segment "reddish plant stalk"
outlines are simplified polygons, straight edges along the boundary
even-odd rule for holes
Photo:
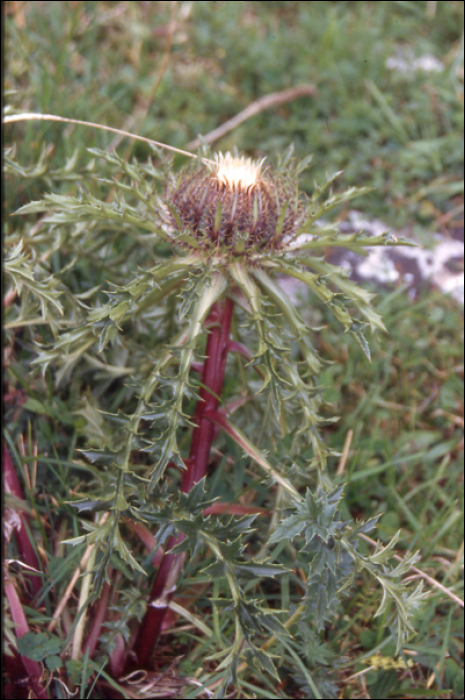
[[[101,594],[97,604],[92,611],[92,626],[87,639],[82,648],[83,655],[87,652],[90,659],[92,658],[98,643],[98,640],[104,623],[106,619],[109,603],[111,591],[111,587],[108,582],[104,582]],[[111,578],[112,571],[110,566],[107,574]]]
[[[194,417],[195,427],[193,432],[189,458],[186,462],[187,467],[183,474],[181,488],[184,493],[189,492],[193,485],[204,477],[207,471],[215,427],[211,420],[205,417],[205,412],[217,411],[223,384],[227,354],[230,349],[230,333],[234,304],[232,300],[226,298],[222,304],[218,303],[214,305],[205,323],[206,328],[210,329],[206,349],[206,357],[202,368],[201,387]],[[163,558],[149,597],[148,608],[137,636],[134,649],[138,667],[145,666],[149,660],[161,631],[164,618],[176,587],[176,582],[184,561],[184,553],[172,554],[168,551]],[[170,550],[183,539],[183,535],[176,537],[171,537],[165,549]]]
[[[47,700],[49,696],[48,692],[42,684],[42,669],[40,664],[36,661],[30,659],[26,656],[20,656],[15,656],[16,662],[19,658],[23,667],[23,676],[20,667],[18,663],[15,668],[10,668],[13,672],[12,680],[16,679],[17,683],[22,685],[25,693],[27,692],[29,697],[28,688],[30,687],[39,699]],[[9,604],[11,615],[15,625],[15,631],[18,638],[23,637],[26,633],[30,631],[26,616],[12,580],[7,576],[5,582],[4,591]]]
[[[19,555],[23,563],[39,572],[41,570],[39,561],[30,539],[28,532],[31,532],[29,517],[23,511],[18,511],[19,523],[15,531],[16,538]],[[3,444],[3,466],[4,486],[7,493],[10,493],[20,500],[24,500],[23,491],[6,444]],[[30,584],[32,592],[32,598],[36,598],[39,594],[42,586],[39,573],[35,574],[28,571],[25,575]],[[29,600],[27,604],[31,604]]]

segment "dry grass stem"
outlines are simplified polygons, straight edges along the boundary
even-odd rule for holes
[[[87,547],[82,557],[79,565],[73,575],[68,585],[62,598],[59,603],[47,628],[47,632],[52,632],[55,628],[62,613],[72,593],[74,587],[80,575],[91,555],[96,545],[92,544]],[[109,513],[105,513],[98,524],[102,526],[109,516]]]
[[[187,147],[195,151],[203,143],[210,144],[222,137],[242,123],[254,116],[267,109],[293,100],[305,96],[314,96],[316,93],[316,87],[312,85],[302,85],[282,91],[263,96],[250,104],[249,106],[201,139],[197,138],[188,143]]]
[[[341,458],[338,468],[336,473],[339,475],[344,471],[347,461],[354,433],[352,429],[350,429],[347,434],[345,441]]]
[[[8,115],[3,118],[3,124],[24,121],[55,121],[86,126],[111,132],[137,140],[142,141],[161,148],[192,158],[196,157],[194,154],[156,141],[155,140],[144,137],[119,129],[81,120],[71,119],[49,114],[31,113],[23,113],[15,115]]]

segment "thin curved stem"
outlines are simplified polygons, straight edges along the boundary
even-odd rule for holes
[[[119,129],[91,122],[76,119],[66,118],[57,115],[36,113],[22,113],[20,114],[3,116],[3,123],[11,123],[21,121],[55,121],[86,126],[111,132],[137,140],[146,142],[161,148],[193,158],[197,157],[196,155],[184,150],[135,134]],[[201,159],[205,162],[212,162],[205,159]]]

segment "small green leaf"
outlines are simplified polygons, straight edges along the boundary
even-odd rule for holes
[[[58,656],[50,656],[45,659],[45,663],[48,669],[52,672],[59,670],[63,664],[62,659]]]
[[[41,632],[39,634],[29,631],[23,636],[17,638],[17,645],[19,654],[30,659],[39,662],[50,656],[55,657],[64,649],[64,641],[53,635]]]

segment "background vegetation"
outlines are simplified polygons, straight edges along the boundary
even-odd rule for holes
[[[314,84],[317,93],[262,112],[227,134],[214,146],[224,151],[236,146],[253,157],[270,156],[294,143],[298,157],[314,153],[313,167],[302,177],[302,188],[308,191],[328,173],[344,169],[344,185],[372,185],[377,189],[355,205],[368,217],[381,217],[392,229],[404,228],[426,246],[434,243],[432,232],[453,236],[463,223],[463,2],[209,2],[6,2],[6,101],[10,110],[49,113],[119,127],[184,149],[199,133],[205,135],[263,95],[301,84]],[[382,512],[378,536],[385,541],[402,527],[399,552],[421,550],[420,568],[459,596],[463,573],[463,399],[463,354],[462,309],[450,298],[430,289],[412,298],[403,287],[382,291],[377,302],[390,334],[373,339],[371,366],[355,343],[344,340],[323,307],[311,308],[304,298],[301,307],[313,324],[326,326],[314,339],[320,352],[335,362],[325,371],[326,397],[341,420],[324,431],[330,446],[339,451],[349,446],[346,460],[333,460],[330,469],[346,474],[345,516],[366,519]],[[27,496],[43,555],[59,570],[65,538],[78,534],[75,512],[64,503],[80,489],[80,476],[70,459],[80,431],[91,421],[82,408],[83,391],[91,403],[92,391],[81,379],[62,393],[54,387],[51,377],[31,379],[28,329],[9,328],[8,312],[5,318],[5,414],[8,446],[19,470],[29,473]],[[376,651],[388,660],[395,651],[384,637],[384,618],[372,618],[378,604],[371,581],[360,578],[347,603],[323,633],[329,649],[341,649],[344,656],[328,657],[328,664],[339,667],[337,679],[342,697],[461,697],[463,693],[463,619],[461,606],[435,587],[414,623],[418,632],[405,647],[414,666],[390,668],[372,657]],[[148,147],[83,127],[26,122],[4,128],[5,142],[13,146],[26,178],[11,174],[5,178],[4,235],[12,245],[28,234],[38,217],[10,217],[15,210],[46,192],[71,193],[90,160],[86,147],[115,148],[123,159],[148,157]],[[277,685],[248,670],[243,692],[260,697],[304,697],[292,678]],[[208,642],[200,641],[183,657],[184,645],[193,644],[188,631],[175,637],[180,646],[176,674],[190,676],[197,674],[197,660],[208,654]],[[395,57],[408,63],[425,55],[432,56],[443,65],[442,71],[393,70],[386,61]],[[42,262],[51,272],[64,264],[57,250]],[[178,656],[168,637],[161,670]],[[85,293],[78,275],[72,282],[76,294]],[[58,589],[68,581],[63,571],[54,581]],[[219,471],[212,482],[221,495]],[[305,642],[311,654],[311,632]],[[282,607],[289,606],[284,589]]]

